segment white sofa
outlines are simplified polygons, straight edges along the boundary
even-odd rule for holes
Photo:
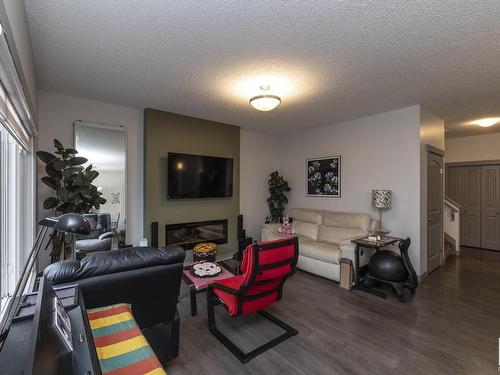
[[[368,235],[369,231],[378,229],[379,221],[371,218],[370,214],[339,212],[298,208],[293,208],[288,215],[294,219],[292,225],[299,240],[299,255],[297,267],[305,271],[336,281],[340,281],[340,258],[352,259],[354,265],[354,256],[355,246],[350,240]],[[280,224],[264,224],[262,231],[262,241],[276,240],[284,237],[279,232]],[[365,250],[360,258],[360,266],[367,264],[370,254]]]

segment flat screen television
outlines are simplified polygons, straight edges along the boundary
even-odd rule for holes
[[[186,154],[174,153],[168,153],[168,199],[210,198],[228,197],[232,197],[233,191],[233,158],[227,158]]]

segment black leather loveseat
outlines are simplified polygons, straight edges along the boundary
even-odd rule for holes
[[[100,307],[118,303],[127,303],[131,304],[133,314],[136,321],[161,363],[165,363],[173,359],[178,355],[179,341],[179,315],[177,309],[177,304],[185,254],[183,249],[177,246],[170,246],[160,249],[149,247],[139,247],[93,253],[80,261],[70,260],[55,263],[47,267],[43,273],[46,279],[51,281],[53,285],[68,284],[66,285],[78,284],[83,294],[86,307],[91,308]]]

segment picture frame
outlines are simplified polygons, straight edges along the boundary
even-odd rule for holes
[[[53,296],[54,306],[54,325],[58,334],[62,340],[69,351],[72,352],[73,350],[72,336],[71,323],[70,319],[63,305],[57,296]]]
[[[305,168],[305,180],[306,196],[315,197],[341,198],[341,174],[342,170],[341,161],[341,156],[328,156],[330,157],[325,157],[306,159]]]

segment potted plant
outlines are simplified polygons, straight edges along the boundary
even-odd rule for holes
[[[270,222],[278,223],[282,217],[287,203],[288,203],[287,193],[291,191],[287,181],[275,171],[270,174],[270,178],[268,182],[270,197],[266,200],[269,207],[270,217]],[[266,217],[267,222],[268,217]]]
[[[38,151],[37,156],[45,165],[45,171],[47,175],[41,178],[42,182],[53,190],[53,194],[43,202],[43,209],[55,209],[55,215],[67,213],[77,213],[82,214],[89,213],[91,209],[99,209],[101,204],[103,204],[107,201],[101,197],[102,193],[92,183],[99,174],[90,163],[86,168],[82,165],[88,162],[88,158],[77,156],[78,151],[72,148],[66,148],[56,139],[54,139],[55,155],[49,152],[43,151]],[[52,259],[63,259],[71,250],[70,244],[72,243],[73,236],[59,232],[52,236],[52,250],[51,255]]]

